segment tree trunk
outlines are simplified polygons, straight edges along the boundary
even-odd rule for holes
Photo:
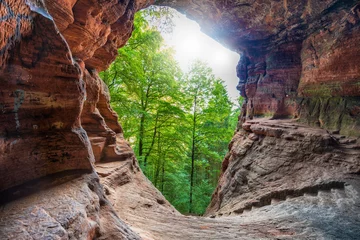
[[[192,139],[191,158],[191,167],[190,182],[190,186],[189,205],[189,213],[192,213],[193,211],[192,207],[193,199],[193,195],[194,177],[194,172],[195,154],[195,141],[196,123],[196,113],[197,101],[197,97],[196,95],[194,99],[193,114],[193,120]]]
[[[162,163],[162,171],[161,186],[161,192],[164,193],[164,182],[165,176],[164,178],[165,172],[165,158],[164,161]]]
[[[139,147],[138,151],[139,155],[139,160],[140,164],[141,164],[143,153],[143,146],[144,130],[145,115],[143,112],[140,119],[139,136]],[[146,164],[144,161],[144,166],[146,166]]]
[[[147,160],[153,148],[155,142],[158,124],[158,113],[157,113],[155,121],[154,131],[151,144],[149,149],[146,154],[144,158],[144,173],[146,176],[146,172]]]
[[[145,96],[144,97],[142,93],[141,100],[141,105],[143,113],[141,115],[139,131],[139,162],[141,165],[142,156],[143,158],[143,144],[145,132],[145,112],[147,111],[149,94],[150,94],[150,90],[152,85],[152,83],[151,81],[147,87]],[[144,174],[146,174],[146,167],[147,163],[145,158],[144,161],[144,165],[143,163],[144,169]]]
[[[156,164],[154,176],[154,185],[157,186],[159,178],[161,166],[162,156],[160,140],[161,140],[161,132],[159,131],[158,130],[157,146],[158,158],[156,162]]]

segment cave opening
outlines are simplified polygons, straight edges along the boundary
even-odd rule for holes
[[[275,239],[359,239],[360,227],[360,77],[360,5],[359,0],[287,1],[244,0],[240,1],[140,0],[105,1],[101,0],[0,0],[0,239]],[[231,119],[222,114],[215,119],[213,112],[231,112],[222,82],[207,81],[203,74],[180,74],[181,67],[166,62],[163,56],[172,56],[171,50],[160,45],[161,34],[135,29],[133,36],[144,40],[127,44],[110,70],[100,74],[116,93],[110,106],[109,91],[98,75],[108,67],[131,36],[135,12],[150,4],[162,4],[174,7],[197,21],[206,33],[242,55],[236,70],[240,79],[238,89],[248,99],[221,167],[222,173],[204,217],[184,216],[174,208],[144,175],[126,138],[135,145],[135,153],[139,151],[139,134],[132,138],[127,130],[139,131],[139,121],[143,120],[143,155],[137,157],[144,170],[146,152],[153,146],[144,171],[152,181],[157,178],[157,186],[181,212],[199,214],[207,194],[213,190],[205,177],[215,175],[208,160],[217,158],[225,144],[216,149],[217,144],[231,127]],[[133,84],[115,82],[121,76],[146,84],[152,79],[140,73],[145,70],[162,80],[151,82],[151,93]],[[191,211],[189,197],[192,152],[195,157],[193,205]],[[191,97],[192,92],[207,90],[216,96],[203,101]],[[148,111],[142,110],[140,96],[149,96]],[[202,130],[192,134],[194,114]],[[118,122],[117,108],[128,114],[129,118],[120,115],[124,131]],[[198,87],[196,80],[186,88],[193,78],[206,81],[205,87]],[[196,151],[191,151],[193,135],[198,138]],[[222,130],[219,135],[204,135],[214,129]],[[200,64],[197,68],[206,73],[206,68]],[[192,111],[201,104],[201,111]],[[173,56],[169,62],[177,62]],[[133,49],[126,48],[132,43]]]
[[[134,150],[135,154],[144,173],[149,179],[181,213],[200,215],[204,213],[218,181],[222,161],[228,150],[227,145],[231,138],[236,127],[242,101],[236,88],[237,83],[236,66],[239,60],[239,55],[226,48],[202,32],[198,24],[170,7],[151,7],[138,12],[135,16],[133,33],[126,45],[118,50],[119,55],[109,68],[99,74],[109,89],[112,107],[117,113],[124,132],[124,136]]]

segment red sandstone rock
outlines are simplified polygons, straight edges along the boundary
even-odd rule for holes
[[[19,189],[17,194],[10,196],[6,203],[6,207],[2,207],[0,211],[0,239],[80,239],[140,239],[140,237],[129,228],[124,222],[119,219],[110,203],[106,199],[102,187],[99,183],[98,176],[94,173],[89,174],[79,171],[58,174],[27,185],[25,189]],[[1,201],[4,205],[3,199],[8,196],[3,193]],[[29,192],[23,192],[25,190]]]
[[[327,131],[302,125],[293,120],[255,120],[243,125],[246,131],[239,130],[236,134],[229,149],[228,164],[223,170],[218,186],[213,196],[212,201],[207,211],[207,215],[227,215],[234,212],[239,214],[254,207],[260,207],[272,204],[270,199],[279,199],[284,200],[288,197],[297,197],[307,193],[311,194],[319,191],[340,188],[349,180],[349,175],[360,172],[360,150],[350,141],[338,142],[336,135],[331,135]],[[253,138],[255,133],[257,137]]]
[[[74,169],[86,169],[91,170],[92,152],[86,134],[81,127],[80,116],[83,100],[85,93],[81,77],[82,73],[79,67],[71,58],[71,53],[66,43],[51,20],[39,15],[30,15],[29,11],[23,15],[31,20],[32,32],[25,36],[18,42],[10,42],[6,43],[9,48],[5,54],[6,62],[2,63],[0,87],[0,103],[1,107],[0,132],[2,143],[0,150],[0,191],[31,180],[57,172]],[[16,12],[16,8],[10,8],[11,4],[21,6],[21,1],[14,1],[8,4],[9,10]]]
[[[360,39],[360,28],[359,24],[360,20],[360,4],[347,11],[341,11],[334,17],[334,21],[327,27],[319,30],[311,35],[303,42],[302,55],[302,76],[299,88],[299,95],[307,97],[322,96],[328,97],[335,96],[359,96],[360,90],[359,80],[360,52],[358,46]]]
[[[105,85],[99,78],[97,72],[106,68],[116,56],[118,48],[125,44],[132,32],[134,12],[154,2],[143,0],[104,1],[100,0],[1,0],[0,8],[0,187],[2,207],[0,213],[0,239],[28,238],[39,239],[44,237],[63,239],[139,239],[119,218],[117,213],[145,239],[212,239],[235,238],[252,239],[280,237],[291,239],[295,237],[320,239],[328,237],[358,236],[359,190],[359,152],[357,139],[342,139],[323,130],[284,121],[249,121],[243,124],[244,129],[237,132],[229,146],[230,150],[222,165],[223,173],[207,214],[219,216],[234,215],[234,219],[211,220],[180,216],[145,178],[140,171],[131,149],[124,139],[115,113],[109,105],[109,96]],[[299,117],[301,121],[347,135],[360,136],[359,46],[359,9],[357,0],[293,1],[226,1],[158,0],[158,4],[173,6],[199,22],[205,32],[242,55],[237,69],[241,94],[247,101],[238,126],[247,118],[266,115],[276,118]],[[98,176],[94,175],[94,162],[108,198],[117,210],[116,214],[105,198]]]
[[[0,134],[3,136],[1,150],[0,165],[1,180],[0,190],[2,190],[45,175],[61,171],[75,169],[92,169],[93,154],[87,134],[95,138],[97,149],[96,156],[98,161],[102,157],[115,159],[123,154],[127,157],[133,154],[123,139],[122,132],[115,113],[110,107],[108,94],[105,86],[93,70],[89,73],[85,68],[105,69],[115,56],[118,48],[125,43],[131,33],[133,16],[138,9],[150,3],[143,1],[126,1],[120,5],[117,1],[102,2],[98,1],[65,1],[53,3],[49,1],[39,1],[29,2],[27,6],[23,0],[8,0],[1,3],[0,12],[4,18],[1,23],[5,31],[1,31],[1,92],[0,96],[1,120]],[[94,65],[89,64],[94,53],[102,47],[109,49],[110,44],[113,53],[106,63]],[[40,14],[30,12],[30,8]],[[103,142],[99,142],[100,137],[104,137]],[[17,170],[22,165],[24,171]],[[115,36],[110,38],[110,32]]]
[[[271,116],[275,118],[301,118],[303,122],[316,126],[320,123],[321,127],[333,130],[339,130],[346,135],[353,134],[359,136],[360,132],[359,123],[359,115],[351,115],[352,108],[337,109],[331,104],[325,104],[331,97],[330,102],[336,102],[337,98],[341,98],[345,104],[359,106],[360,91],[359,86],[359,50],[357,46],[360,34],[359,27],[359,2],[355,0],[345,1],[330,0],[324,1],[268,1],[261,0],[251,1],[205,1],[201,2],[189,0],[178,1],[160,0],[156,4],[172,6],[199,22],[203,31],[242,55],[237,68],[239,80],[238,88],[242,96],[246,98],[246,116],[249,120],[255,117]],[[325,119],[314,105],[314,98],[323,98],[318,103],[321,108],[333,107],[329,111],[334,112],[340,110],[340,114],[335,116],[336,120]],[[341,121],[342,116],[346,116],[346,121]],[[339,122],[336,127],[334,122]]]

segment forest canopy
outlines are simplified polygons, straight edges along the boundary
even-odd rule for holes
[[[182,72],[174,57],[174,50],[165,45],[160,31],[167,28],[159,20],[155,25],[148,22],[158,20],[165,16],[165,24],[171,28],[171,12],[165,11],[159,13],[150,9],[137,13],[135,17],[133,34],[126,45],[118,51],[119,55],[107,70],[100,74],[109,89],[113,109],[118,113],[120,122],[124,130],[124,136],[133,148],[140,165],[144,173],[172,204],[182,213],[203,214],[210,201],[211,195],[217,183],[220,172],[222,160],[227,152],[227,145],[231,138],[236,127],[239,108],[230,101],[223,80],[215,77],[211,69],[204,62],[198,61],[193,62],[188,72]]]

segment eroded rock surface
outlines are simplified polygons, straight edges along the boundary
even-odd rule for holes
[[[306,194],[315,194],[319,191],[329,191],[333,189],[345,189],[347,176],[358,175],[360,171],[360,145],[357,139],[331,134],[325,130],[318,128],[313,128],[299,124],[294,120],[248,120],[235,135],[229,146],[229,152],[223,163],[222,175],[207,214],[229,214],[233,212],[240,213],[253,207],[260,207],[271,204],[272,199],[284,200],[288,197],[297,197]]]
[[[63,1],[59,2],[47,1],[4,0],[0,2],[1,23],[2,29],[1,39],[0,84],[1,133],[0,144],[0,191],[49,174],[74,169],[92,169],[91,163],[106,158],[110,160],[124,154],[129,156],[129,148],[122,138],[122,130],[117,120],[117,115],[112,110],[109,104],[109,98],[105,84],[98,78],[97,69],[105,69],[116,56],[118,48],[124,44],[130,36],[135,12],[150,3],[146,1],[106,1]]]
[[[72,60],[71,53],[65,40],[59,33],[52,20],[40,14],[31,13],[30,8],[22,1],[1,1],[2,10],[18,16],[18,20],[12,22],[12,18],[6,18],[1,21],[4,26],[13,26],[15,35],[2,39],[3,53],[0,64],[0,107],[1,111],[0,126],[0,191],[15,186],[24,182],[54,173],[74,169],[86,169],[91,170],[91,164],[93,160],[91,148],[85,132],[81,127],[80,116],[85,94],[84,84],[80,67]]]
[[[201,1],[183,0],[174,1],[166,0],[161,0],[156,3],[172,6],[199,22],[203,31],[232,49],[240,53],[241,57],[237,69],[239,80],[238,89],[247,102],[242,113],[244,120],[256,117],[272,116],[276,118],[299,117],[305,122],[313,126],[320,126],[334,131],[339,130],[342,134],[360,136],[359,98],[360,94],[359,76],[360,72],[360,49],[357,47],[360,35],[360,8],[359,1],[355,0],[344,1],[334,0],[319,1],[315,0],[284,1],[259,0],[225,1],[205,0]],[[324,110],[330,114],[323,114]]]
[[[74,240],[85,239],[141,239],[138,235],[131,230],[126,224],[119,219],[116,213],[105,197],[102,186],[99,183],[99,178],[95,173],[89,174],[85,174],[80,171],[70,171],[44,178],[36,182],[26,185],[19,189],[17,195],[8,196],[7,202],[3,202],[0,211],[0,239],[57,239],[61,240],[70,239]],[[3,193],[2,198],[7,197]]]
[[[118,48],[124,45],[132,33],[134,12],[155,2],[150,0],[58,0],[0,0],[0,239],[263,239],[356,239],[359,234],[359,182],[360,88],[360,50],[358,46],[360,21],[359,1],[355,0],[306,0],[290,1],[260,0],[222,1],[160,0],[155,3],[172,6],[198,21],[205,32],[242,55],[237,68],[240,92],[246,99],[238,129],[230,145],[230,152],[224,159],[221,179],[206,214],[216,219],[181,216],[163,197],[141,173],[131,148],[125,140],[116,113],[110,108],[108,90],[97,74],[106,68],[116,56]],[[288,120],[249,120],[264,115],[280,118],[300,117],[299,122]]]
[[[139,237],[122,222],[104,197],[103,191],[93,167],[94,161],[124,161],[129,158],[132,162],[133,152],[122,136],[122,130],[115,113],[109,105],[109,97],[106,86],[98,77],[97,70],[105,69],[115,57],[118,48],[124,44],[131,35],[133,18],[136,11],[150,3],[146,1],[65,1],[0,0],[0,190],[1,194],[0,231],[0,239],[138,239]]]
[[[215,204],[209,208],[207,217],[183,216],[173,209],[169,204],[153,187],[148,181],[144,181],[142,173],[135,167],[129,163],[120,162],[102,163],[96,165],[97,172],[100,176],[107,197],[112,203],[119,216],[138,234],[144,239],[242,239],[357,239],[359,231],[360,213],[359,187],[360,179],[358,174],[351,173],[342,175],[338,178],[330,174],[326,180],[320,176],[317,183],[311,183],[311,175],[309,179],[304,176],[303,183],[299,186],[294,187],[295,178],[289,183],[286,189],[281,190],[281,184],[274,188],[275,182],[266,184],[262,177],[254,173],[247,175],[252,175],[257,183],[251,189],[240,181],[247,176],[239,176],[239,171],[235,169],[237,159],[233,159],[228,168],[236,172],[234,177],[229,179],[231,186],[226,180],[220,182],[228,192],[223,198],[221,209],[215,208]],[[254,198],[250,199],[245,196],[245,200],[236,194],[239,188],[244,188],[253,193]],[[341,138],[344,145],[357,158],[352,140]],[[308,128],[308,130],[323,134],[322,130]],[[273,157],[274,164],[282,159]],[[317,163],[309,164],[314,168],[321,163]],[[222,177],[229,176],[226,171]],[[214,198],[213,204],[219,199]],[[293,127],[298,124],[290,123]],[[232,188],[236,182],[236,189]],[[246,207],[242,208],[244,202]]]

